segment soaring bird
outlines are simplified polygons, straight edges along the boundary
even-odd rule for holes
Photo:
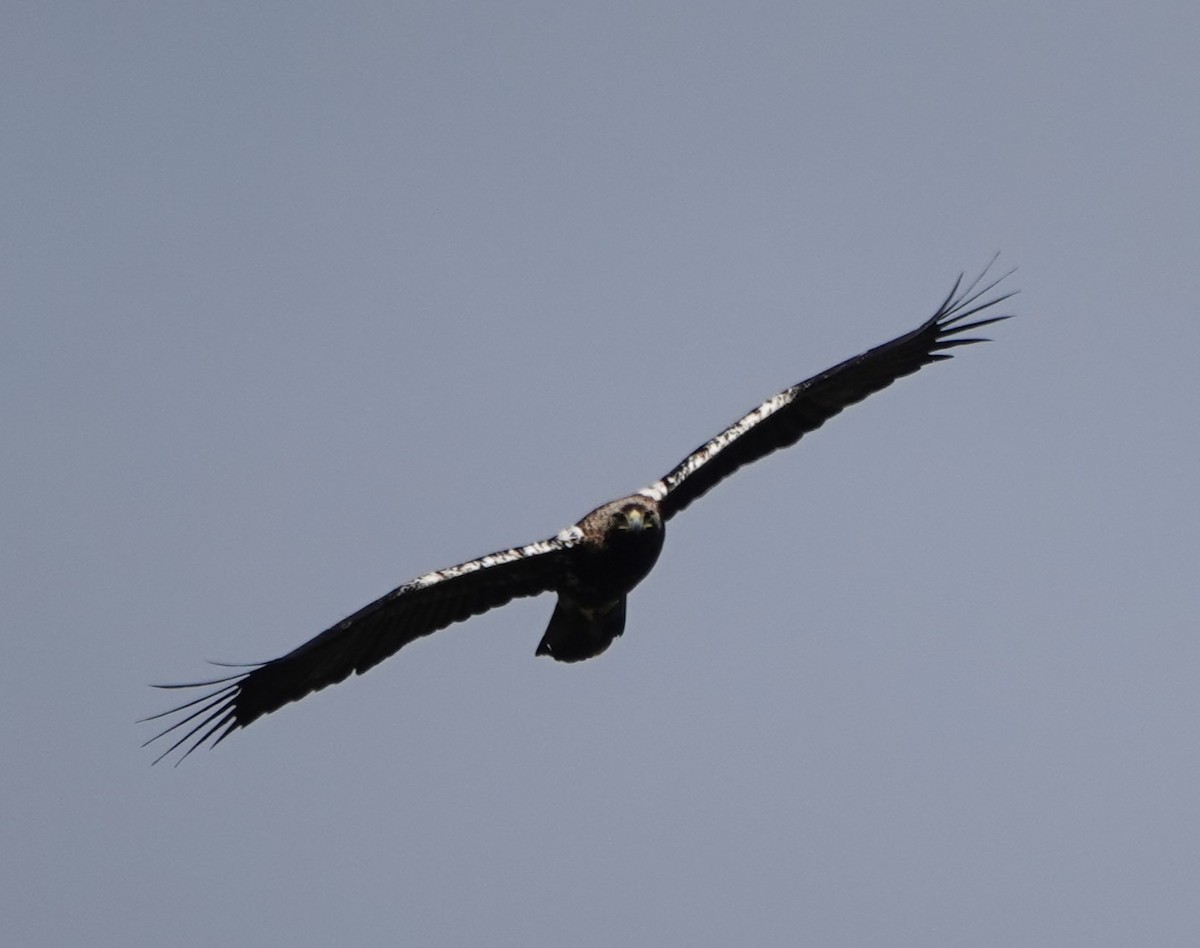
[[[212,688],[194,700],[144,720],[181,716],[145,744],[184,730],[156,761],[183,747],[179,762],[207,741],[214,746],[234,731],[307,695],[372,668],[412,641],[514,599],[553,591],[558,600],[535,654],[573,663],[602,654],[625,629],[627,594],[651,571],[663,546],[666,522],[737,469],[797,441],[852,404],[931,363],[950,358],[949,349],[986,340],[961,335],[1012,315],[984,314],[1014,294],[988,296],[1009,273],[985,283],[987,268],[968,284],[961,274],[935,313],[915,329],[777,393],[695,450],[660,480],[628,496],[601,505],[551,538],[494,553],[423,575],[392,590],[285,655],[214,680],[158,688]]]

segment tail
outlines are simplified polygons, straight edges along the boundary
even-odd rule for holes
[[[626,597],[597,607],[584,607],[560,595],[546,631],[536,651],[536,655],[548,655],[558,661],[575,662],[595,657],[607,649],[614,639],[623,633],[626,615]]]

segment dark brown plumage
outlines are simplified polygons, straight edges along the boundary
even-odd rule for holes
[[[948,348],[984,341],[960,334],[1008,318],[1002,314],[968,321],[1013,295],[1009,293],[980,302],[1004,277],[981,286],[986,271],[963,288],[961,276],[933,316],[912,331],[778,393],[693,452],[662,479],[635,494],[597,507],[580,521],[550,539],[499,552],[420,577],[393,590],[282,657],[219,679],[164,688],[215,687],[195,700],[145,720],[188,712],[147,743],[183,728],[183,734],[156,759],[186,745],[181,760],[206,741],[217,744],[233,731],[287,704],[376,665],[412,641],[516,598],[555,591],[559,599],[536,653],[571,663],[601,654],[624,631],[627,595],[653,568],[663,545],[666,521],[740,467],[794,442],[849,406],[929,363],[949,358]]]

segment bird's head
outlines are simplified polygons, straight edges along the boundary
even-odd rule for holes
[[[618,543],[625,549],[632,543],[639,548],[647,548],[647,544],[661,546],[665,533],[663,520],[654,499],[638,495],[634,495],[610,502],[592,511],[577,525],[588,542],[602,547],[610,543]]]

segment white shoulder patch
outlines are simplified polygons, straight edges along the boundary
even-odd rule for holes
[[[572,525],[563,529],[556,535],[555,540],[559,544],[567,548],[575,546],[582,540],[584,535],[582,529],[577,525]],[[540,544],[534,544],[531,546],[536,546]]]
[[[666,497],[668,490],[665,481],[661,480],[653,484],[636,492],[639,495],[660,503]]]

